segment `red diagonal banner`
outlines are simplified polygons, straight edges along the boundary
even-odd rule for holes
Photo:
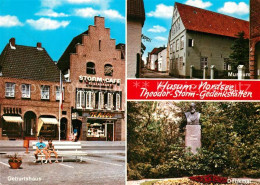
[[[128,84],[127,93],[128,100],[202,100],[236,100],[247,101],[260,100],[260,81],[252,80],[163,80],[153,80],[149,79],[141,80],[136,80],[132,79],[127,81]]]

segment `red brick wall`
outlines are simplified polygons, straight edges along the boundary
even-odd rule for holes
[[[76,54],[71,54],[70,59],[70,67],[71,81],[74,87],[81,88],[86,88],[86,84],[79,82],[79,75],[86,76],[92,76],[106,78],[121,79],[121,86],[114,86],[114,90],[122,91],[122,107],[125,107],[125,95],[124,91],[125,87],[125,60],[121,59],[121,51],[116,49],[115,40],[110,38],[110,29],[105,28],[104,21],[104,17],[95,17],[95,25],[89,27],[88,35],[83,35],[82,39],[83,39],[82,45],[76,45]],[[86,74],[86,62],[91,62],[95,63],[96,75]],[[104,76],[104,64],[111,64],[113,67],[113,76]],[[71,100],[72,106],[75,106],[75,90],[72,94]],[[101,51],[99,51],[99,40],[101,40]]]
[[[59,82],[54,82],[40,81],[21,79],[8,78],[0,77],[0,106],[0,112],[1,117],[4,113],[4,108],[21,108],[21,113],[22,119],[27,111],[31,111],[35,113],[37,120],[41,115],[46,115],[55,116],[58,120],[59,110],[59,101],[56,101],[56,86],[59,86]],[[64,84],[65,89],[65,93],[63,107],[63,111],[67,111],[67,115],[61,116],[67,118],[68,122],[67,127],[67,135],[69,134],[70,128],[71,113],[70,106],[70,96],[67,88],[69,84]],[[7,82],[16,83],[15,92],[15,98],[5,98],[5,83]],[[31,99],[21,99],[21,84],[31,84]],[[50,86],[50,100],[41,100],[41,85],[46,85]],[[2,136],[2,130],[0,127],[0,139],[5,139]],[[36,124],[37,126],[37,121]]]
[[[258,42],[260,42],[260,0],[251,0],[250,3],[250,78],[252,79],[257,78],[257,74],[256,69],[257,71],[257,66],[255,58],[255,52],[256,54],[255,47]]]
[[[70,55],[70,72],[71,84],[74,89],[72,94],[71,92],[71,106],[75,107],[76,88],[87,88],[85,83],[79,82],[79,76],[89,76],[107,78],[117,79],[121,79],[121,86],[114,85],[112,90],[122,91],[122,102],[121,106],[123,111],[125,110],[125,60],[121,58],[121,51],[116,48],[116,41],[110,38],[110,29],[105,27],[105,19],[102,17],[95,17],[94,25],[88,27],[88,34],[82,35],[82,44],[76,46],[76,53]],[[125,140],[125,120],[120,120],[115,123],[116,135],[115,140]],[[86,66],[87,62],[91,62],[95,63],[96,74],[86,74]],[[113,76],[105,76],[104,71],[104,64],[111,64],[113,67]],[[99,50],[99,40],[101,40],[101,50]],[[93,87],[93,89],[101,89],[98,87]],[[102,90],[108,90],[103,88]]]
[[[256,37],[260,37],[260,0],[251,0],[250,3],[250,34],[252,39]]]

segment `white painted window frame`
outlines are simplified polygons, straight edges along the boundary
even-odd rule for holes
[[[116,96],[116,110],[120,110],[121,106],[121,97],[120,93],[117,93]]]
[[[44,85],[42,86],[41,87],[41,99],[44,100],[49,100],[50,98],[50,86]]]
[[[84,108],[85,104],[85,92],[82,90],[78,90],[76,98],[76,108],[80,109]]]
[[[22,84],[21,87],[22,94],[22,98],[30,98],[30,93],[31,93],[30,89],[31,85],[29,84]]]
[[[5,84],[5,96],[8,97],[15,97],[15,83],[12,83],[8,82],[6,83]]]

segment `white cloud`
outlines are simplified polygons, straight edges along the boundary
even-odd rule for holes
[[[78,9],[73,10],[75,11],[75,15],[77,16],[84,17],[91,17],[100,15],[110,19],[118,19],[123,20],[124,18],[118,11],[110,9],[111,10],[96,10],[92,8],[88,8],[90,7],[86,8]]]
[[[113,19],[122,19],[123,21],[124,18],[118,11],[114,10],[110,10],[112,9],[108,10],[101,11],[101,14],[108,18]]]
[[[225,2],[223,7],[218,9],[218,12],[222,13],[231,14],[236,14],[241,15],[248,14],[249,12],[249,5],[245,4],[247,3],[241,2],[237,4],[236,2]]]
[[[166,32],[167,30],[167,29],[161,26],[157,25],[153,26],[153,28],[148,29],[148,32],[152,32],[157,33]]]
[[[23,25],[16,16],[7,15],[5,16],[0,16],[0,27],[10,27],[19,26],[23,26]]]
[[[99,0],[67,0],[68,3],[75,4],[91,3],[98,3],[101,1]]]
[[[85,17],[91,17],[99,15],[99,11],[92,8],[83,8],[81,9],[75,9],[75,14],[76,16]]]
[[[108,9],[109,7],[109,3],[110,5],[111,0],[41,0],[41,6],[43,7],[47,7],[52,9],[56,7],[61,6],[63,4],[73,4],[77,5],[82,4],[93,4],[97,5],[101,7],[101,9]]]
[[[111,0],[65,0],[68,2],[66,3],[75,4],[95,4],[100,6],[102,10],[103,9],[107,9],[109,8],[109,4]]]
[[[61,27],[66,27],[71,22],[69,21],[58,21],[46,18],[41,18],[37,20],[30,19],[25,21],[27,22],[27,23],[33,27],[38,30],[53,30],[57,29]]]
[[[172,18],[173,10],[173,6],[167,6],[163,4],[158,4],[160,5],[156,5],[156,10],[154,11],[150,11],[152,12],[147,13],[147,16],[151,17],[164,18]]]
[[[62,4],[62,0],[41,0],[41,5],[42,7],[46,7],[53,8]]]
[[[44,9],[40,11],[35,14],[35,15],[40,16],[57,17],[67,17],[68,15],[64,13],[59,13],[55,12],[51,9]]]
[[[157,40],[162,41],[167,41],[167,38],[165,37],[158,36],[154,38]]]
[[[188,0],[184,3],[191,6],[194,6],[200,8],[207,8],[213,5],[212,4],[212,3],[208,1],[207,2],[203,2],[203,0]]]

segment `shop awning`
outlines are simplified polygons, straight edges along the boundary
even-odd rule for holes
[[[58,124],[59,123],[57,119],[55,118],[39,118],[38,127],[37,132],[38,130],[37,135],[38,137],[40,132],[40,131],[44,123],[45,124]]]
[[[99,127],[103,125],[99,123],[93,123],[95,124],[91,124],[91,126],[99,126]]]
[[[18,123],[22,123],[23,121],[21,117],[19,116],[3,116],[3,119],[7,122]]]
[[[39,118],[39,120],[40,120],[45,124],[58,124],[58,120],[55,118]]]

